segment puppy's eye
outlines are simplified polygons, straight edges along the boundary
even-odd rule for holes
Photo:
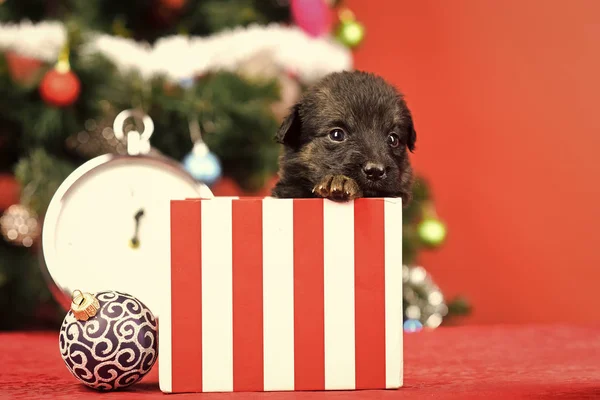
[[[331,130],[329,134],[330,139],[337,142],[341,142],[345,140],[346,133],[341,129],[337,128],[332,130]]]
[[[395,133],[390,133],[387,138],[387,142],[389,146],[393,148],[397,148],[400,144],[400,140],[397,134]]]

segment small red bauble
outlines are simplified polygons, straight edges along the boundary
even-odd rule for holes
[[[22,84],[28,84],[36,78],[37,73],[43,65],[42,61],[29,57],[24,56],[12,51],[7,51],[5,55],[9,73],[13,80]]]
[[[159,3],[163,6],[169,9],[174,10],[178,10],[182,9],[185,5],[187,1],[188,0],[160,0]]]
[[[6,209],[13,204],[17,204],[20,200],[20,186],[19,184],[13,175],[5,173],[6,174],[0,174],[0,213]]]
[[[41,97],[47,103],[59,107],[66,107],[71,105],[78,99],[81,88],[81,84],[79,78],[70,70],[63,72],[60,71],[55,68],[47,72],[41,81],[39,89]]]

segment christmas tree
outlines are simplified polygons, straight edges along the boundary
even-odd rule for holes
[[[125,154],[125,145],[116,138],[111,126],[116,115],[124,109],[136,109],[152,117],[155,133],[151,142],[153,151],[180,161],[189,157],[198,131],[214,156],[220,172],[248,194],[264,188],[276,174],[279,148],[272,137],[283,117],[305,87],[328,73],[352,68],[352,48],[360,44],[365,29],[340,1],[248,0],[148,0],[91,2],[86,0],[5,0],[0,6],[0,212],[4,213],[0,222],[0,329],[54,326],[64,315],[53,299],[40,269],[39,235],[44,213],[56,189],[75,168],[93,157],[107,153]],[[414,201],[406,210],[404,224],[405,238],[403,248],[405,263],[413,266],[422,247],[435,247],[442,243],[446,228],[436,218],[425,181],[417,180]],[[430,292],[439,290],[425,279],[413,280],[414,270],[407,267],[405,285],[414,288],[404,308],[408,316],[426,323],[432,313],[443,317],[448,312],[442,298],[431,307]],[[220,176],[197,176],[211,183]],[[424,311],[417,314],[411,305]]]

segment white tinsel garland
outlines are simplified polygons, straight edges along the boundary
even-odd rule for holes
[[[67,37],[66,30],[62,23],[50,21],[35,24],[26,21],[19,24],[0,24],[0,49],[5,50],[11,50],[17,52],[21,55],[37,59],[47,62],[55,61]]]
[[[138,71],[146,78],[159,74],[163,74],[174,80],[186,79],[209,71],[224,70],[235,71],[247,60],[258,54],[269,54],[270,58],[281,68],[294,71],[302,81],[309,82],[335,71],[348,70],[352,68],[352,56],[349,50],[328,37],[312,38],[296,27],[289,27],[275,24],[265,26],[257,25],[225,31],[208,37],[171,36],[160,39],[152,46],[129,39],[103,34],[94,35],[83,50],[88,54],[101,53],[114,63],[121,71]],[[21,54],[48,62],[53,62],[57,57],[66,38],[66,31],[63,25],[57,22],[46,22],[35,24],[26,22],[16,25],[0,24],[0,50],[12,50]]]

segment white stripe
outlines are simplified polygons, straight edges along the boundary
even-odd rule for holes
[[[324,199],[324,334],[325,356],[325,388],[330,390],[355,388],[355,349],[354,264],[354,202],[337,203]]]
[[[233,391],[233,343],[232,278],[232,204],[231,199],[212,199],[202,203],[201,212],[202,270],[202,383],[204,392],[225,391]]]
[[[160,325],[160,337],[158,341],[159,352],[161,360],[159,364],[159,387],[162,392],[167,393],[172,393],[172,319],[171,275],[171,248],[170,241],[168,246],[164,247],[168,249],[168,260],[167,267],[161,272],[158,284],[161,291],[161,295],[166,301],[160,303],[162,308],[159,312],[157,321]]]
[[[293,199],[263,199],[263,313],[264,369],[264,390],[294,390],[294,291],[293,256],[294,252],[293,243]]]
[[[385,328],[386,338],[386,387],[390,389],[401,387],[403,383],[403,366],[402,295],[402,201],[386,199],[384,204],[385,226],[385,318],[386,324]]]

